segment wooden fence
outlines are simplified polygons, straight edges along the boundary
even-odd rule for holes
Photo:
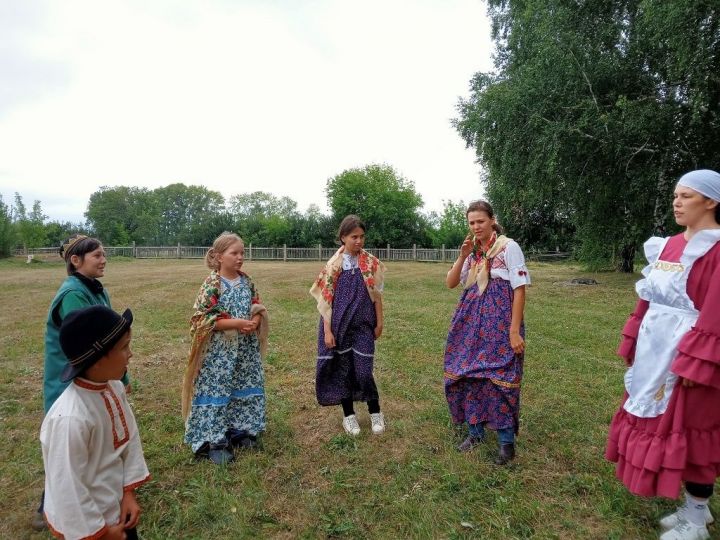
[[[198,246],[133,246],[104,246],[107,257],[125,257],[143,259],[202,259],[209,248]],[[278,247],[257,247],[250,244],[246,248],[245,257],[247,261],[258,260],[303,261],[325,261],[333,255],[337,248],[320,246],[297,248],[284,246]],[[452,262],[459,256],[459,249],[414,247],[402,249],[394,248],[389,245],[379,248],[367,248],[367,250],[385,261]],[[529,252],[525,254],[528,260],[541,261],[563,260],[569,258],[569,252]],[[58,248],[17,249],[14,254],[22,257],[29,256],[47,258],[58,255]]]

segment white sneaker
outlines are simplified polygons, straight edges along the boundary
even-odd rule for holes
[[[660,540],[710,540],[710,535],[705,525],[697,525],[681,518],[674,528],[667,531],[660,536]]]
[[[349,415],[351,416],[344,417],[343,421],[343,425],[345,432],[353,436],[356,436],[360,434],[360,428],[355,414]]]
[[[659,522],[660,525],[663,530],[669,530],[677,526],[680,521],[686,521],[685,513],[686,511],[686,506],[684,505],[679,507],[675,512],[662,518]],[[706,505],[705,512],[705,519],[706,525],[712,524],[714,520],[709,508]]]
[[[385,431],[385,427],[384,416],[382,412],[378,413],[374,413],[370,414],[371,423],[371,427],[373,434],[381,434]]]

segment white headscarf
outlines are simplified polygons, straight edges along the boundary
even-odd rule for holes
[[[678,184],[692,189],[711,199],[720,202],[720,174],[712,170],[702,169],[686,173],[679,179]]]

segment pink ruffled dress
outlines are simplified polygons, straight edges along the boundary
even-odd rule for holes
[[[720,474],[720,228],[698,232],[688,243],[682,234],[667,238],[651,238],[645,245],[645,253],[649,263],[636,287],[640,299],[622,331],[623,337],[617,353],[630,365],[625,377],[625,395],[621,406],[611,421],[606,457],[617,464],[616,475],[633,494],[677,498],[683,481],[712,485]],[[681,382],[682,378],[694,381],[695,387],[685,387]]]

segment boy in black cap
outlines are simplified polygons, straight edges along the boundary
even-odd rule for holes
[[[43,422],[40,435],[45,469],[45,515],[51,531],[55,536],[67,539],[78,538],[130,539],[137,538],[135,529],[141,511],[133,490],[149,479],[135,419],[126,397],[124,385],[119,380],[125,372],[132,353],[130,349],[132,314],[128,308],[121,316],[105,306],[98,305],[72,312],[64,320],[60,330],[60,344],[69,361],[61,376],[62,382],[73,381],[49,410]]]

